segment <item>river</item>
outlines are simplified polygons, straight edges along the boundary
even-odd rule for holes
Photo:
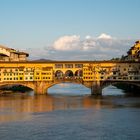
[[[24,93],[17,93],[2,95],[0,97],[0,140],[140,140],[140,97],[132,97],[126,96],[124,91],[113,86],[109,86],[103,90],[103,97],[96,97],[90,96],[90,90],[78,85],[65,84],[61,84],[53,87],[48,90],[48,95],[41,95],[37,96],[32,93],[34,92]]]

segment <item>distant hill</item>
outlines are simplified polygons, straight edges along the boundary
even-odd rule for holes
[[[53,61],[55,60],[43,59],[39,59],[35,60],[31,60],[31,61],[42,62],[48,62]]]

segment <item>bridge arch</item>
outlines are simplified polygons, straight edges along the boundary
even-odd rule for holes
[[[114,85],[114,86],[118,84],[124,84],[122,85],[126,84],[124,85],[130,85],[140,87],[140,84],[132,81],[133,82],[128,81],[130,82],[124,81],[103,81],[105,82],[101,82],[102,89],[103,88],[104,88],[110,85]]]
[[[46,90],[48,94],[52,94],[50,93],[56,94],[54,93],[58,94],[56,93],[62,94],[60,93],[65,94],[66,92],[66,94],[68,93],[70,95],[74,95],[78,94],[76,95],[88,94],[89,96],[90,92],[90,89],[86,87],[86,86],[81,83],[67,82],[60,82],[53,84],[48,87],[47,88]],[[69,90],[70,89],[72,90]]]
[[[60,70],[57,70],[55,73],[55,78],[56,78],[60,79],[64,77],[64,73]]]
[[[67,78],[71,78],[75,75],[74,74],[72,70],[67,70],[65,73],[65,77]]]
[[[0,88],[8,86],[19,86],[17,85],[22,86],[32,89],[33,91],[34,89],[34,85],[33,84],[19,83],[0,83]]]
[[[132,82],[128,81],[130,82],[124,81],[105,81],[101,83],[102,90],[103,89],[104,89],[109,86],[111,85],[116,87],[117,88],[122,90],[127,94],[138,95],[139,97],[140,84],[136,82],[130,81]]]
[[[83,71],[79,69],[79,70],[76,71],[75,74],[76,77],[82,77],[83,75]]]

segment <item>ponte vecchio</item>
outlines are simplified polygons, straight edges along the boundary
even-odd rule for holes
[[[100,95],[102,94],[102,89],[109,84],[114,83],[126,83],[134,85],[140,86],[140,41],[137,41],[130,49],[127,54],[123,59],[118,60],[96,61],[28,61],[27,58],[28,54],[24,52],[20,52],[10,48],[5,47],[0,45],[0,86],[11,85],[22,85],[33,89],[35,94],[46,94],[48,88],[56,84],[63,83],[72,83],[81,84],[91,89],[91,94]]]

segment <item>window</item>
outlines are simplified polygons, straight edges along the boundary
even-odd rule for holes
[[[82,68],[83,66],[83,64],[75,64],[75,68]]]
[[[113,72],[113,75],[116,75],[116,72]]]
[[[42,70],[45,71],[51,71],[52,69],[52,67],[43,67]]]
[[[73,64],[65,64],[65,68],[73,68]]]
[[[63,68],[63,64],[55,64],[55,68]]]
[[[20,80],[23,80],[22,76],[21,78],[20,76]]]

